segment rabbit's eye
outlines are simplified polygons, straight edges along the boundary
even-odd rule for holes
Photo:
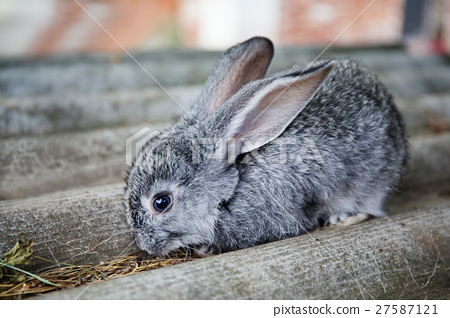
[[[153,200],[153,207],[155,211],[160,212],[164,212],[170,209],[172,205],[172,198],[170,194],[161,194],[156,196],[155,196]]]

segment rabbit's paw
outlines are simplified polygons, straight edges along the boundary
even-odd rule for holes
[[[371,216],[370,214],[364,213],[359,213],[355,215],[351,215],[348,213],[338,213],[331,215],[327,221],[326,220],[325,225],[330,226],[330,225],[335,226],[348,226],[358,224],[370,218]]]
[[[214,249],[212,246],[199,246],[195,248],[193,248],[194,254],[198,257],[205,258],[211,256],[215,254]]]

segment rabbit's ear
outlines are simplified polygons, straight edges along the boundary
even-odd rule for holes
[[[216,63],[211,72],[199,97],[197,103],[201,117],[210,115],[243,86],[249,82],[264,77],[270,64],[274,52],[272,43],[269,39],[261,37],[254,37],[229,49],[223,53]]]
[[[231,120],[226,129],[225,138],[229,138],[228,147],[229,151],[228,158],[234,160],[231,157],[254,150],[278,137],[302,110],[312,98],[316,91],[333,67],[334,62],[329,61],[318,66],[312,67],[304,71],[285,75],[276,78],[268,84],[257,90],[244,104],[234,108]]]

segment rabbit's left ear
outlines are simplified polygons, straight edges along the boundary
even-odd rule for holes
[[[226,101],[238,91],[244,85],[254,80],[264,77],[270,64],[274,51],[272,42],[269,39],[261,37],[254,37],[227,50],[222,55],[217,61],[210,73],[203,89],[198,98],[197,103],[200,119],[212,114]]]
[[[230,121],[225,130],[225,138],[229,138],[228,149],[232,151],[227,156],[234,156],[254,150],[273,140],[278,137],[297,116],[308,103],[314,95],[316,91],[333,67],[334,63],[332,60],[323,64],[311,68],[299,73],[293,73],[278,77],[252,94],[252,96],[239,106],[229,108],[230,111],[234,112]]]

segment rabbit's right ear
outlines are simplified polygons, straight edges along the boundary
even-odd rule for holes
[[[239,96],[233,101],[234,105],[230,106],[228,110],[228,120],[224,121],[223,116],[217,119],[223,122],[222,131],[216,131],[216,135],[228,140],[228,158],[231,163],[238,155],[255,150],[278,137],[298,115],[313,97],[335,65],[335,61],[327,61],[302,71],[295,72],[284,75],[258,81],[245,92],[246,96]]]
[[[249,82],[264,77],[270,64],[274,51],[272,42],[268,39],[263,37],[254,37],[229,49],[223,53],[214,66],[197,101],[197,104],[200,117],[205,117],[212,114],[219,107],[233,95],[243,86]]]

